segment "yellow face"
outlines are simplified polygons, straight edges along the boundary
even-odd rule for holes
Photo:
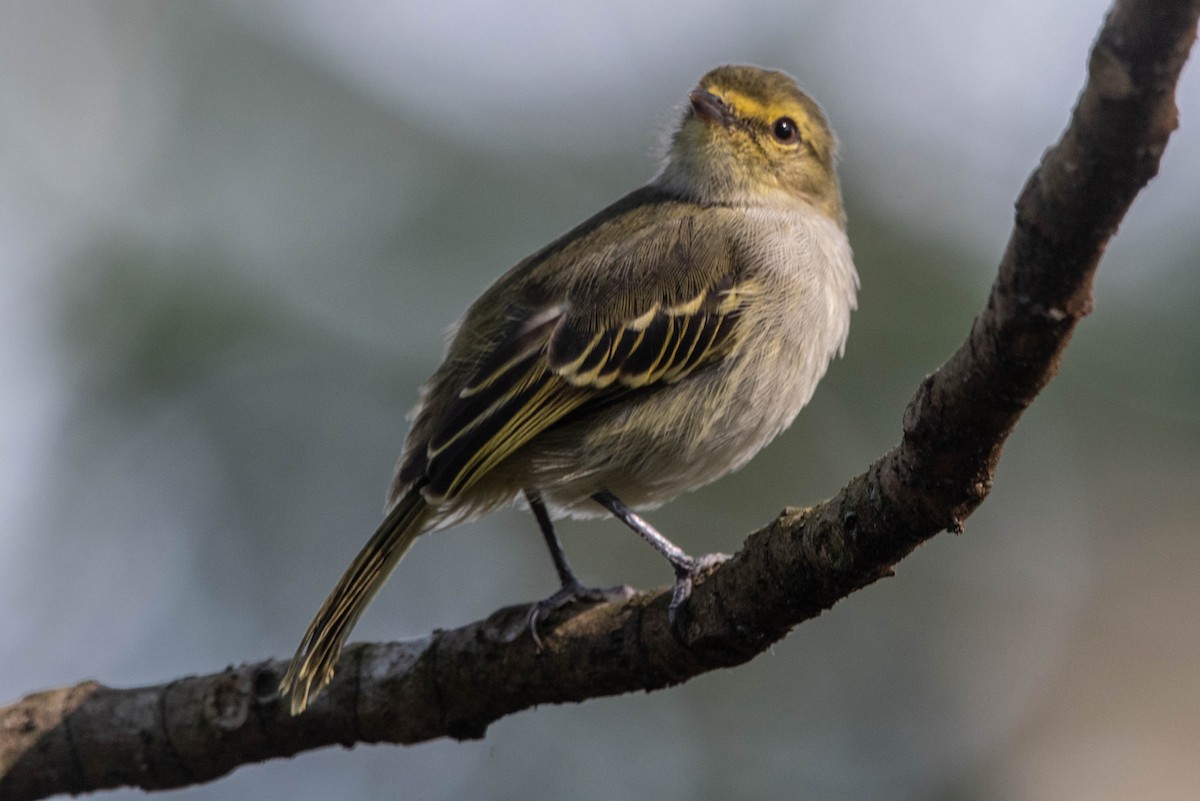
[[[710,201],[764,202],[779,192],[805,200],[835,220],[842,221],[842,208],[835,168],[836,140],[819,106],[784,73],[743,66],[723,66],[706,74],[689,96],[690,103],[671,146],[671,165],[687,175]]]

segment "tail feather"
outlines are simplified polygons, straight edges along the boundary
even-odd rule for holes
[[[279,686],[280,695],[290,699],[291,715],[300,714],[331,680],[345,641],[365,608],[422,531],[431,510],[418,489],[413,488],[396,504],[343,575],[311,623]]]

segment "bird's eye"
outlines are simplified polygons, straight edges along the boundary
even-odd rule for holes
[[[800,135],[798,128],[794,120],[788,117],[781,117],[774,122],[771,129],[773,135],[778,142],[785,144],[792,144],[799,141]]]

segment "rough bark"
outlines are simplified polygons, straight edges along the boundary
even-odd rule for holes
[[[1200,0],[1117,0],[1091,52],[1088,81],[1061,140],[1045,154],[1017,201],[1014,229],[989,297],[961,348],[920,386],[904,415],[902,441],[828,501],[807,509],[789,509],[747,539],[741,551],[699,581],[677,632],[666,626],[669,591],[636,594],[628,600],[563,610],[545,624],[542,651],[523,633],[525,607],[502,609],[486,619],[414,642],[354,645],[345,651],[334,683],[306,714],[292,718],[274,691],[285,663],[270,660],[149,687],[116,690],[93,682],[34,694],[0,711],[0,798],[16,801],[123,786],[157,789],[210,781],[244,764],[330,745],[363,742],[413,743],[444,736],[461,739],[482,737],[491,721],[522,709],[678,684],[704,671],[745,663],[800,623],[883,576],[919,544],[945,529],[956,531],[987,495],[1004,442],[1021,415],[1053,375],[1076,324],[1092,309],[1092,278],[1105,247],[1138,192],[1154,175],[1177,118],[1174,88],[1196,34]]]

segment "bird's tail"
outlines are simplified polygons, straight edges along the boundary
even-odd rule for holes
[[[311,623],[279,686],[280,696],[290,699],[291,715],[300,714],[331,680],[345,641],[365,608],[422,531],[431,509],[416,486],[398,501],[343,575]]]

